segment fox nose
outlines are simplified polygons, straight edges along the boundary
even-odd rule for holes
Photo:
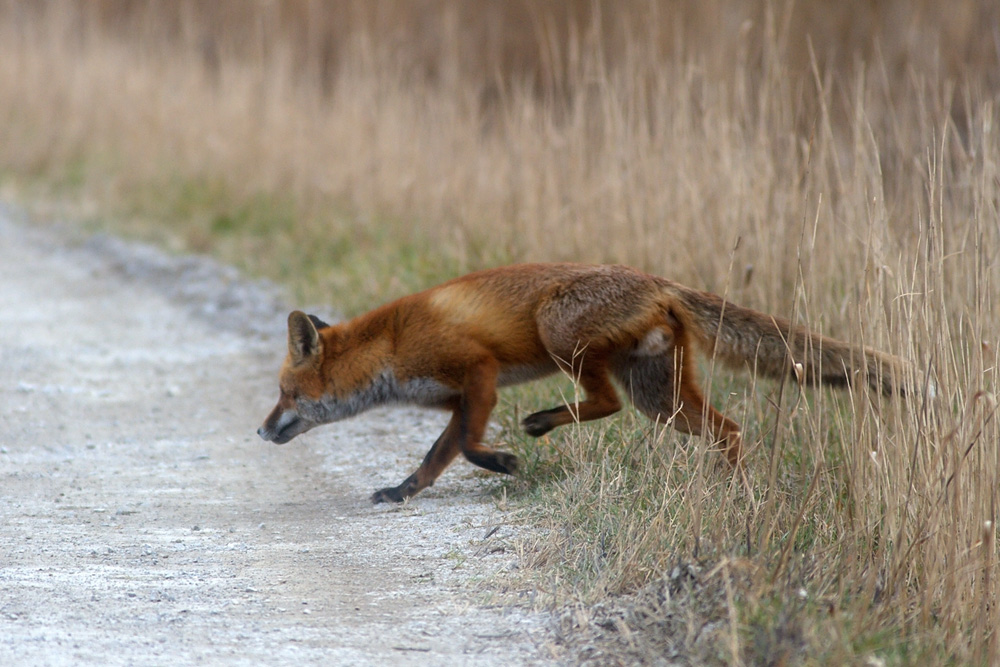
[[[263,426],[261,426],[256,431],[259,437],[264,438],[264,432]]]

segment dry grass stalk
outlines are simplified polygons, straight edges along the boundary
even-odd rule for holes
[[[550,535],[527,550],[550,601],[587,603],[635,590],[656,591],[652,616],[619,620],[618,627],[647,628],[630,636],[630,646],[657,649],[657,632],[686,617],[685,655],[753,661],[770,653],[837,663],[881,655],[893,662],[940,661],[998,663],[996,501],[1000,486],[1000,428],[996,410],[1000,298],[1000,129],[996,117],[997,62],[986,33],[997,10],[987,3],[922,3],[899,25],[901,3],[884,3],[856,23],[828,3],[761,3],[752,19],[729,3],[631,3],[617,14],[601,3],[542,4],[519,23],[498,2],[471,16],[462,2],[429,2],[397,16],[378,3],[26,3],[0,2],[0,158],[9,182],[26,183],[23,174],[62,179],[71,194],[112,210],[133,230],[190,248],[213,251],[250,269],[292,282],[304,297],[359,309],[460,270],[503,261],[561,259],[627,262],[914,360],[927,392],[898,401],[855,391],[845,395],[710,376],[713,394],[746,424],[751,485],[731,484],[702,444],[627,417],[605,429],[568,429],[564,438],[523,447],[536,495],[544,495]],[[878,41],[851,31],[861,25],[892,26]],[[495,43],[482,36],[495,19],[505,30]],[[533,55],[517,61],[508,45],[520,43]],[[330,28],[334,8],[349,18]]]

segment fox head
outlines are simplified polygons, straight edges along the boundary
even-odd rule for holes
[[[288,317],[288,354],[282,367],[279,379],[280,394],[278,402],[256,433],[265,440],[279,444],[283,444],[316,426],[337,419],[336,415],[331,414],[327,384],[323,377],[324,341],[317,328],[324,328],[329,326],[317,318],[295,310]]]

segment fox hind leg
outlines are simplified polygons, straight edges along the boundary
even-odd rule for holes
[[[734,468],[739,468],[742,461],[742,439],[740,426],[719,412],[705,400],[700,390],[690,376],[681,378],[680,397],[680,410],[674,425],[679,431],[697,435],[709,434],[720,447],[728,462]]]
[[[579,381],[586,394],[586,399],[571,408],[565,405],[533,413],[525,418],[522,423],[525,432],[534,437],[541,436],[557,427],[577,421],[581,422],[598,419],[611,415],[621,409],[621,402],[609,377],[607,364],[604,360],[586,359],[579,375]]]
[[[739,425],[714,409],[705,399],[698,386],[693,364],[690,359],[683,359],[683,348],[679,348],[680,354],[671,353],[663,356],[629,356],[614,366],[614,374],[625,389],[632,403],[651,420],[664,423],[672,419],[672,426],[683,433],[710,436],[721,449],[730,465],[736,467],[740,466],[742,455],[742,441]]]

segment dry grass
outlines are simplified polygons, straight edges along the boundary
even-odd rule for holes
[[[997,121],[998,10],[989,3],[822,3],[484,3],[476,13],[460,2],[390,3],[24,3],[0,2],[0,166],[6,191],[86,204],[94,220],[186,249],[209,251],[351,312],[462,271],[503,261],[564,259],[627,262],[914,360],[938,395],[900,400],[732,380],[706,372],[716,402],[747,426],[750,486],[731,483],[703,442],[652,428],[638,417],[570,430],[542,443],[521,441],[513,427],[504,432],[530,464],[518,493],[544,509],[531,520],[550,529],[525,551],[527,581],[547,601],[577,609],[566,623],[607,635],[602,661],[675,652],[681,662],[859,662],[873,656],[895,663],[997,664],[997,542],[995,526],[1000,460],[996,396],[1000,310],[1000,133]],[[512,401],[532,409],[542,399],[522,391]]]

